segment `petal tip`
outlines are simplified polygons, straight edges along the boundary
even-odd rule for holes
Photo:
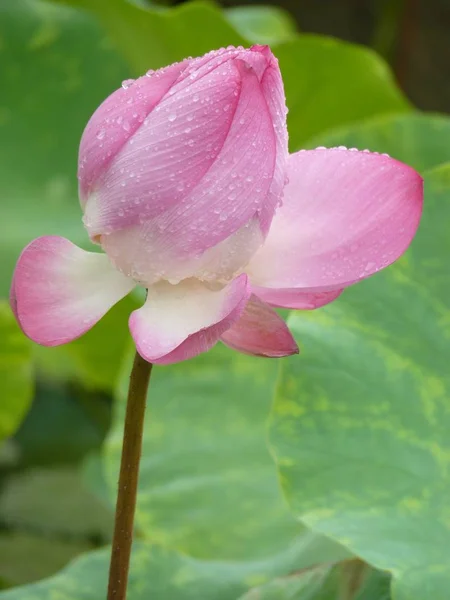
[[[42,346],[58,346],[69,342],[81,336],[93,326],[114,304],[131,291],[135,284],[112,268],[106,256],[101,254],[87,252],[79,248],[66,239],[58,236],[44,236],[34,240],[22,251],[15,268],[10,294],[11,307],[22,330],[27,337]]]

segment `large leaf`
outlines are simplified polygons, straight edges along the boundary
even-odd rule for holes
[[[277,6],[236,6],[228,9],[225,13],[228,19],[242,36],[251,41],[258,44],[273,44],[285,41],[295,36],[296,32],[296,25],[294,20],[288,12]]]
[[[0,496],[0,520],[2,527],[0,538],[0,576],[10,583],[16,585],[31,582],[53,574],[66,565],[68,561],[82,552],[109,541],[112,530],[113,516],[97,498],[85,488],[77,469],[71,468],[54,468],[52,469],[32,469],[2,477],[2,486]]]
[[[391,115],[377,117],[364,123],[359,123],[327,132],[307,142],[309,148],[325,146],[329,147],[343,145],[347,147],[367,148],[373,151],[388,153],[393,157],[403,161],[422,172],[435,167],[450,160],[450,120],[449,116],[418,113]]]
[[[252,589],[239,600],[389,600],[389,577],[384,573],[370,568],[357,559],[339,563],[335,565],[321,565],[312,569],[298,571],[288,576],[275,579],[263,585]]]
[[[87,236],[83,230],[78,202],[76,173],[78,144],[83,129],[90,115],[103,98],[115,88],[127,72],[119,56],[114,53],[101,35],[95,22],[78,11],[54,6],[37,0],[15,0],[1,4],[0,33],[2,48],[0,55],[0,69],[2,73],[2,105],[0,111],[0,176],[2,183],[2,217],[0,227],[0,247],[2,258],[0,293],[6,296],[9,287],[13,265],[23,247],[34,237],[47,234],[65,235],[77,243],[87,244]]]
[[[34,466],[49,466],[57,464],[71,464],[78,463],[89,453],[99,449],[109,428],[111,417],[111,399],[107,394],[87,391],[80,386],[61,381],[45,380],[38,378],[35,395],[32,406],[13,439],[16,450],[12,464],[17,468],[28,468]]]
[[[31,402],[33,390],[33,379],[31,355],[31,344],[23,335],[8,305],[3,301],[0,305],[0,379],[2,387],[0,401],[0,442],[13,433],[20,424]]]
[[[113,517],[97,499],[94,495],[84,488],[79,474],[76,469],[35,469],[2,478],[2,488],[0,496],[0,518],[4,531],[0,537],[0,575],[12,584],[16,585],[31,582],[53,574],[65,566],[68,561],[82,552],[91,549],[94,544],[103,544],[110,539],[112,529]]]
[[[99,539],[104,542],[109,540],[112,529],[113,515],[89,490],[85,489],[77,468],[67,468],[33,469],[10,476],[0,495],[0,509],[1,521],[11,530],[39,533],[48,537],[76,539],[86,542],[90,539]]]
[[[89,549],[91,544],[86,540],[49,538],[38,533],[22,532],[0,534],[0,577],[7,583],[7,587],[26,584],[49,576],[63,568],[72,558]],[[0,582],[0,590],[3,587]]]
[[[208,600],[235,600],[253,585],[266,581],[272,577],[288,572],[296,568],[295,556],[287,550],[274,561],[259,561],[247,563],[231,562],[203,561],[171,552],[149,544],[136,544],[132,557],[129,586],[127,600]],[[105,597],[109,556],[109,549],[101,552],[86,554],[58,575],[47,581],[1,593],[0,600],[98,600]]]
[[[136,522],[139,533],[152,541],[162,543],[199,557],[245,559],[275,555],[289,546],[298,553],[298,568],[323,560],[333,560],[344,555],[342,549],[305,531],[290,515],[284,504],[277,483],[275,469],[265,444],[265,424],[273,392],[278,363],[239,355],[222,346],[218,346],[208,353],[175,367],[156,367],[152,375],[146,418]],[[123,431],[124,402],[119,402],[116,421],[105,451],[105,473],[113,502],[117,489],[117,473],[121,450]],[[121,396],[125,395],[128,378],[128,369],[123,379]]]
[[[369,49],[334,39],[313,35],[300,35],[295,40],[275,46],[273,50],[279,59],[284,80],[289,111],[288,122],[291,151],[297,150],[306,144],[308,139],[332,128],[385,113],[405,111],[409,108],[406,101],[397,87],[387,65]]]
[[[125,0],[53,0],[59,3],[70,4],[93,12],[105,26],[111,38],[127,59],[135,75],[141,75],[151,68],[156,69],[187,57],[201,55],[215,48],[230,45],[246,45],[249,41],[242,37],[226,18],[221,10],[210,2],[200,1],[183,4],[172,9],[164,10],[157,8],[145,8],[130,4]]]
[[[425,214],[418,234],[406,256],[390,269],[344,293],[341,299],[321,311],[294,315],[289,322],[302,348],[302,357],[284,361],[272,418],[271,435],[285,493],[296,515],[316,531],[329,535],[378,568],[390,570],[394,576],[393,593],[395,600],[447,600],[450,587],[450,524],[448,502],[450,494],[450,374],[450,281],[448,274],[450,203],[450,169],[449,165],[431,172],[426,178]]]
[[[325,37],[312,35],[300,35],[290,40],[272,47],[274,53],[279,57],[290,111],[288,118],[292,150],[296,150],[310,138],[330,128],[364,119],[379,114],[409,110],[409,105],[396,85],[390,72],[383,60],[367,48]],[[244,37],[234,29],[220,10],[211,4],[203,2],[190,2],[169,10],[147,9],[132,5],[124,0],[55,0],[65,2],[91,10],[105,25],[111,37],[127,58],[135,74],[141,74],[150,68],[157,68],[186,57],[200,55],[212,49],[230,45],[250,45],[251,41]]]

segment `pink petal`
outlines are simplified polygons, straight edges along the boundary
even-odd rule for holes
[[[137,349],[141,356],[150,362],[160,364],[170,364],[188,359],[208,350],[217,342],[220,337],[240,316],[250,295],[246,276],[242,274],[225,287],[215,291],[210,289],[200,282],[195,280],[185,281],[176,285],[161,282],[149,288],[146,302],[142,308],[132,313],[129,324]]]
[[[189,63],[189,60],[161,69],[150,76],[144,76],[128,84],[112,93],[100,106],[91,117],[85,129],[81,140],[79,152],[79,166],[78,175],[79,181],[80,201],[84,204],[100,176],[104,173],[115,156],[124,145],[141,126],[144,120],[170,88]]]
[[[274,172],[276,156],[276,145],[272,121],[262,90],[255,72],[240,61],[235,61],[241,75],[241,89],[238,103],[228,134],[220,152],[206,175],[191,192],[175,207],[157,218],[151,225],[153,227],[170,229],[173,246],[178,248],[178,255],[182,256],[187,253],[200,253],[227,238],[262,212],[266,203]]]
[[[146,118],[133,137],[113,159],[95,195],[86,207],[85,222],[92,238],[108,231],[119,230],[154,218],[180,202],[197,184],[209,169],[220,151],[228,134],[239,99],[241,76],[233,60],[229,61],[214,70],[204,73],[192,68],[193,79],[183,78],[172,86],[169,92]]]
[[[385,155],[336,148],[327,150],[302,151],[290,156],[288,169],[289,183],[286,188],[284,203],[276,215],[264,246],[256,253],[246,271],[255,286],[278,290],[275,304],[280,306],[282,294],[289,296],[286,306],[292,306],[296,288],[301,295],[338,291],[376,272],[392,263],[407,249],[417,229],[421,215],[423,196],[422,179],[413,169]],[[268,301],[269,297],[258,289],[257,293]]]
[[[283,196],[288,160],[288,135],[286,119],[287,112],[285,95],[283,82],[277,60],[270,50],[268,46],[254,46],[251,50],[261,52],[266,58],[268,63],[261,80],[261,85],[273,123],[276,143],[276,161],[268,198],[263,208],[261,216],[261,223],[263,231],[266,235],[273,220],[275,210],[280,203]]]
[[[255,72],[236,60],[241,77],[241,90],[234,117],[222,148],[208,172],[188,195],[171,208],[154,218],[150,218],[155,205],[151,202],[146,202],[140,207],[130,203],[107,218],[108,226],[119,230],[102,237],[101,243],[110,256],[119,255],[118,247],[129,246],[125,263],[118,266],[125,272],[129,272],[129,266],[142,262],[144,253],[149,285],[160,276],[160,269],[171,264],[175,265],[198,258],[204,253],[245,228],[249,229],[248,242],[240,246],[239,254],[234,250],[234,256],[238,262],[231,271],[219,262],[215,268],[219,271],[227,270],[227,277],[247,263],[263,240],[259,215],[265,213],[267,219],[266,202],[270,192],[275,165],[276,143],[271,117]],[[92,237],[97,235],[105,225],[102,214],[93,215],[87,212],[85,221]],[[124,238],[140,240],[135,253],[131,255],[132,244],[124,243]],[[188,173],[191,163],[188,155],[180,161]],[[221,253],[225,265],[230,261],[230,253]],[[165,277],[176,280],[179,276],[169,273]],[[140,211],[139,224],[131,225]],[[173,169],[166,173],[169,179]],[[120,223],[121,213],[125,223]]]
[[[315,291],[310,292],[301,288],[273,288],[252,286],[253,291],[263,300],[272,306],[283,308],[302,310],[309,310],[321,307],[331,302],[341,295],[343,290],[325,291],[327,292]]]
[[[234,349],[247,354],[274,358],[286,356],[298,353],[298,347],[285,322],[278,316],[276,312],[256,296],[252,295],[241,316],[221,337],[222,342]]]
[[[112,306],[131,291],[136,284],[111,267],[106,255],[87,252],[79,248],[66,239],[55,236],[37,238],[24,249],[18,260],[13,277],[11,293],[11,303],[15,315],[25,334],[34,341],[45,346],[54,346],[70,342],[89,330]]]
[[[282,192],[277,183],[277,198],[271,186],[275,160],[275,144],[271,153],[267,147],[274,139],[274,127],[278,129],[282,120],[286,132],[286,115],[268,99],[283,92],[281,77],[276,60],[267,48],[262,51],[237,49],[231,47],[191,61],[156,107],[112,160],[86,207],[85,223],[92,238],[151,220],[184,201],[178,211],[184,212],[187,206],[194,205],[201,190],[196,187],[207,172],[209,180],[216,180],[229,205],[229,210],[233,212],[233,202],[229,196],[242,203],[244,196],[239,193],[241,187],[254,188],[252,213],[264,213],[266,230]],[[241,169],[242,173],[250,176],[250,181],[240,181],[238,169],[231,178],[230,169],[223,166],[232,164],[229,157],[237,143],[243,148],[265,146],[268,152],[261,165],[251,160],[255,152],[247,152],[246,170]],[[231,219],[224,239],[233,233]],[[258,177],[266,182],[261,185],[255,185]],[[219,163],[219,169],[210,169],[214,162]],[[258,167],[249,170],[249,163],[254,162]],[[170,213],[165,221],[174,219]],[[287,155],[287,136],[284,151]],[[226,224],[222,221],[221,228],[226,229]],[[278,78],[274,84],[275,70]],[[211,188],[207,180],[205,188]],[[213,217],[219,221],[217,212]]]

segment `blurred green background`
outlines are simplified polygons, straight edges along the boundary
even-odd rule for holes
[[[341,144],[390,153],[425,174],[426,210],[420,233],[410,252],[391,270],[347,292],[330,308],[289,318],[303,355],[281,362],[239,356],[223,346],[180,366],[156,369],[149,398],[136,529],[137,541],[130,585],[130,600],[246,599],[353,600],[448,600],[450,565],[444,556],[450,544],[450,518],[445,505],[449,493],[449,332],[448,233],[450,190],[450,70],[449,53],[450,7],[445,0],[285,0],[281,2],[148,2],[144,0],[0,0],[0,169],[2,217],[0,221],[1,272],[0,339],[0,587],[4,600],[97,600],[104,596],[110,537],[122,430],[124,399],[132,349],[126,322],[138,299],[125,298],[88,335],[65,347],[45,349],[28,342],[16,325],[6,302],[13,266],[23,246],[38,235],[58,234],[88,248],[77,199],[77,148],[84,126],[97,105],[123,80],[182,58],[230,44],[269,43],[279,59],[286,87],[291,150]],[[60,574],[51,578],[77,556],[84,555]]]

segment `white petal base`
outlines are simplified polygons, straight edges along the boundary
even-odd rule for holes
[[[250,294],[246,275],[240,275],[228,285],[217,290],[213,290],[197,280],[193,279],[186,280],[176,285],[172,285],[166,282],[161,282],[149,288],[146,302],[142,308],[132,313],[129,324],[137,349],[141,356],[150,362],[160,364],[168,364],[188,359],[210,349],[224,332],[239,318],[244,309]]]

